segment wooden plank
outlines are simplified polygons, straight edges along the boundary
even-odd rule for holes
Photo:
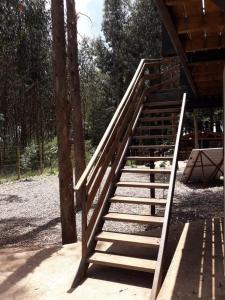
[[[136,204],[153,205],[158,205],[162,206],[166,205],[166,201],[165,199],[151,198],[136,197],[120,196],[115,196],[111,198],[110,197],[110,201],[115,203],[119,203]]]
[[[126,222],[137,223],[153,225],[162,225],[163,223],[164,218],[162,217],[151,216],[141,215],[126,214],[116,213],[109,213],[103,217],[106,220],[122,222]]]
[[[195,32],[205,32],[209,33],[209,32],[218,34],[224,30],[225,26],[225,14],[219,11],[214,13],[203,15],[199,15],[191,16],[187,18],[181,18],[177,20],[176,21],[176,26],[178,34],[192,33]]]
[[[146,167],[144,168],[126,168],[122,169],[122,172],[125,173],[143,173],[148,174],[152,173],[157,174],[170,174],[171,170],[169,169],[165,169],[161,168],[157,169],[153,168],[155,169],[150,169]]]
[[[138,120],[141,122],[161,122],[168,121],[172,121],[172,117],[170,116],[166,116],[164,117],[142,117]]]
[[[137,135],[133,136],[133,139],[138,140],[144,140],[159,139],[170,139],[175,137],[175,135],[168,134],[162,135],[156,135],[150,134],[148,135]]]
[[[126,160],[141,161],[146,161],[144,162],[151,161],[168,161],[173,160],[173,157],[159,157],[153,156],[155,157],[147,156],[129,156],[125,157]]]
[[[140,130],[161,130],[159,129],[163,130],[168,129],[172,130],[172,129],[177,127],[177,125],[158,125],[146,126],[142,126],[142,125],[138,127],[135,129]]]
[[[128,269],[146,272],[153,273],[155,269],[156,263],[156,261],[144,259],[129,257],[110,254],[102,253],[94,253],[93,255],[89,257],[88,262],[91,263],[107,266],[119,268]]]
[[[145,102],[144,107],[154,107],[167,106],[165,107],[172,106],[180,106],[181,104],[181,102],[180,101],[176,101],[170,100],[172,101],[161,101],[146,103]]]
[[[179,57],[188,81],[192,91],[195,96],[197,96],[197,93],[195,85],[192,78],[191,74],[187,65],[187,58],[182,46],[181,42],[179,38],[172,20],[164,1],[162,0],[154,0],[154,2],[161,16],[162,20],[169,35],[172,43]]]
[[[186,39],[183,43],[185,51],[185,52],[189,52],[204,51],[215,49],[221,49],[225,48],[225,38],[223,34],[221,38],[218,35],[207,37],[207,39],[202,35],[203,36],[196,37],[190,40],[191,39]]]
[[[102,231],[104,232],[102,232],[96,236],[96,240],[99,241],[115,242],[122,243],[130,245],[150,247],[158,247],[160,242],[160,238],[145,236],[137,235],[112,232]]]
[[[163,145],[133,145],[128,148],[130,149],[170,149],[174,147],[174,145],[165,145],[161,144]]]
[[[187,2],[190,3],[198,3],[202,0],[165,0],[165,4],[168,6],[181,6],[187,3]]]
[[[121,182],[123,181],[116,183],[116,186],[121,187],[127,187],[144,188],[155,188],[164,189],[168,189],[169,185],[170,184],[164,183],[159,183],[153,182],[155,183],[143,182]]]
[[[144,108],[142,112],[142,114],[154,114],[167,113],[171,113],[180,112],[180,108],[171,108],[155,109],[146,109]]]

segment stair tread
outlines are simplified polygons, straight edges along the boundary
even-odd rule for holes
[[[158,168],[152,169],[146,167],[144,168],[126,168],[122,169],[122,172],[127,173],[148,173],[146,174],[153,173],[157,173],[162,174],[160,173],[166,174],[170,174],[171,170],[169,169]]]
[[[152,122],[167,121],[172,121],[173,119],[173,117],[171,116],[164,116],[162,117],[141,117],[139,120],[139,121],[144,122]]]
[[[152,273],[155,271],[156,265],[156,261],[154,260],[143,259],[124,256],[116,255],[112,254],[100,253],[95,252],[94,254],[89,257],[88,262],[91,263],[109,266],[114,267],[129,269],[146,272]]]
[[[145,108],[142,110],[142,114],[152,114],[157,113],[155,114],[166,113],[175,113],[180,112],[180,108],[165,108],[159,109],[157,108],[153,109],[155,108],[150,109],[146,108],[145,110]]]
[[[153,125],[151,126],[141,126],[137,127],[137,130],[150,130],[165,129],[172,129],[177,127],[177,125]]]
[[[116,183],[116,186],[121,187],[147,187],[152,188],[150,187],[155,188],[153,187],[158,188],[168,188],[169,186],[169,184],[167,183],[163,183],[153,182],[155,183],[147,182],[138,182],[130,181],[128,182],[122,181]]]
[[[169,145],[132,145],[128,147],[131,149],[145,148],[148,149],[169,149],[175,147],[175,145],[173,144]]]
[[[150,247],[155,246],[159,246],[160,240],[160,238],[153,237],[147,236],[138,235],[128,234],[113,232],[102,231],[101,233],[96,236],[96,240],[99,241],[118,242],[133,244],[148,246]]]
[[[126,160],[139,160],[144,161],[153,160],[158,161],[162,160],[166,161],[173,160],[173,157],[164,157],[148,156],[128,156],[127,155]]]
[[[138,215],[119,213],[109,213],[104,216],[105,221],[106,220],[126,222],[132,222],[146,224],[155,224],[162,225],[164,220],[164,218],[162,217],[153,216],[143,215]]]
[[[159,139],[163,138],[161,139],[166,138],[173,138],[177,135],[173,134],[158,135],[154,135],[150,134],[148,135],[137,135],[133,136],[133,139],[155,139],[159,138]]]
[[[181,101],[172,100],[170,101],[156,101],[158,102],[154,101],[156,102],[145,103],[144,106],[148,107],[163,106],[173,106],[180,105],[181,107]]]
[[[110,198],[111,203],[112,202],[116,202],[136,204],[149,204],[166,205],[166,199],[156,198],[150,198],[138,197],[120,196],[114,196]]]

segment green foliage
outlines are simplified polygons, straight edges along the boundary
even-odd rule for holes
[[[21,157],[21,167],[23,171],[34,170],[37,168],[38,160],[38,151],[36,146],[34,142],[33,141],[30,145],[25,148],[24,152]]]
[[[161,25],[159,19],[152,1],[138,0],[134,1],[126,0],[105,0],[102,30],[104,38],[100,37],[94,40],[84,38],[81,42],[79,49],[80,72],[81,86],[81,94],[83,102],[83,109],[85,121],[85,127],[86,139],[91,140],[92,145],[97,145],[105,131],[112,117],[115,110],[122,98],[139,63],[142,58],[160,57],[160,45]]]
[[[51,169],[57,167],[58,161],[57,156],[58,158],[58,150],[57,139],[55,138],[45,144],[44,151],[44,162],[46,167],[50,167]]]
[[[85,142],[86,158],[86,163],[88,163],[93,155],[95,150],[95,149],[92,145],[92,144],[91,140],[86,140]]]

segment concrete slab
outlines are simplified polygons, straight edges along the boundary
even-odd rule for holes
[[[56,246],[45,248],[35,248],[31,249],[17,248],[0,249],[0,299],[3,300],[31,300],[41,299],[46,300],[50,299],[62,300],[66,299],[87,300],[99,299],[116,300],[149,300],[150,292],[151,275],[140,272],[133,272],[129,270],[112,269],[105,267],[91,267],[88,274],[88,278],[75,290],[70,289],[72,283],[79,263],[81,250],[80,243],[62,247]],[[208,299],[225,299],[225,295],[224,268],[222,259],[225,251],[222,247],[222,223],[220,219],[214,219],[212,220],[193,222],[184,226],[180,225],[171,226],[167,257],[167,266],[169,269],[159,296],[157,300],[183,299],[181,300]],[[169,268],[168,266],[176,248],[176,253]],[[149,252],[148,247],[146,249],[146,256]],[[155,237],[159,233],[155,230]]]

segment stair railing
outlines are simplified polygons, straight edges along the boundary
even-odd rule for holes
[[[168,61],[158,60],[142,59],[131,82],[108,127],[94,154],[81,177],[75,187],[75,191],[85,193],[85,200],[82,204],[82,260],[73,286],[76,286],[84,275],[87,267],[87,258],[93,250],[95,246],[95,234],[99,231],[102,216],[107,203],[107,200],[113,192],[114,185],[120,175],[120,170],[131,138],[134,132],[137,121],[142,109],[143,103],[147,94],[171,83],[171,74],[166,70],[164,74],[155,71],[160,69],[162,65],[168,64]],[[173,81],[178,78],[174,75]]]
[[[164,217],[164,221],[162,229],[160,244],[158,255],[156,268],[154,276],[153,284],[151,294],[151,300],[155,300],[161,287],[163,274],[163,270],[165,258],[165,249],[167,241],[169,230],[169,224],[171,216],[171,212],[172,208],[174,192],[176,176],[177,171],[179,147],[182,133],[182,129],[185,112],[186,102],[186,93],[184,93],[182,103],[177,134],[174,151],[174,153],[171,172],[168,192],[167,196],[167,200]]]

